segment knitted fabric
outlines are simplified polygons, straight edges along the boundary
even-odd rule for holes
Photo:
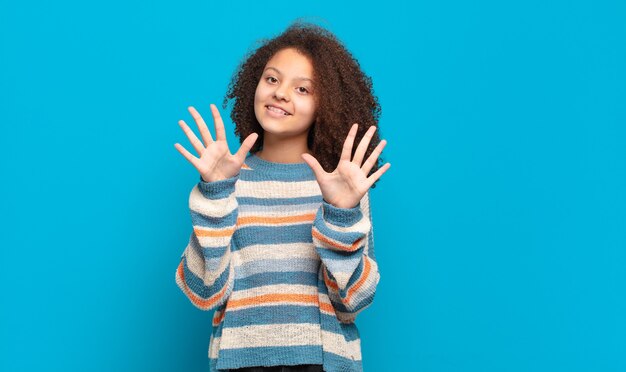
[[[211,372],[244,367],[307,364],[322,364],[325,371],[362,371],[360,336],[355,321],[356,315],[372,303],[380,277],[374,253],[373,234],[368,192],[354,208],[337,208],[324,200],[313,172],[306,163],[277,163],[266,161],[254,155],[248,155],[239,174],[228,179],[207,183],[201,179],[191,190],[189,204],[193,228],[189,242],[182,255],[175,277],[176,283],[194,305],[203,310],[214,310],[208,356]]]

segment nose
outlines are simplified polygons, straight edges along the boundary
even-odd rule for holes
[[[289,101],[289,97],[287,93],[286,92],[286,87],[283,85],[281,85],[277,87],[274,92],[274,97],[279,100],[282,100]]]

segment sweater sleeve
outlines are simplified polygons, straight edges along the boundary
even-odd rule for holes
[[[231,262],[231,240],[236,228],[238,212],[238,205],[235,195],[235,184],[239,175],[227,179],[211,182],[204,182],[201,178],[191,191],[189,199],[189,205],[193,227],[189,242],[184,251],[175,274],[175,279],[178,286],[196,307],[202,310],[211,310],[223,304],[230,295],[232,289],[234,277],[234,269]]]
[[[354,208],[338,208],[323,200],[314,220],[312,231],[314,245],[321,258],[324,281],[328,290],[329,298],[340,321],[345,322],[354,322],[357,314],[372,303],[380,277],[374,251],[373,232],[368,192]]]

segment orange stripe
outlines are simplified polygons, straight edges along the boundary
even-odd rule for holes
[[[328,288],[333,290],[338,291],[339,289],[337,283],[334,281],[329,277],[327,272],[326,269],[323,269],[324,275],[324,280]]]
[[[369,259],[365,258],[364,259],[364,269],[360,278],[355,285],[354,285],[348,290],[347,297],[347,301],[348,303],[351,299],[352,295],[361,287],[366,280],[369,275],[370,271],[371,264],[369,263]]]
[[[191,301],[199,307],[206,309],[221,299],[225,294],[228,287],[228,283],[224,286],[220,292],[214,295],[207,299],[197,296],[187,285],[184,274],[184,263],[182,259],[177,270],[177,274],[182,280],[184,287],[184,293],[189,297]]]
[[[199,237],[228,237],[233,235],[235,230],[234,228],[228,228],[217,230],[205,230],[198,227],[194,227],[194,231],[196,236]]]
[[[300,215],[290,216],[268,217],[251,216],[238,218],[237,223],[238,225],[245,224],[261,223],[272,224],[296,223],[301,222],[312,222],[315,218],[315,213]]]
[[[229,299],[227,306],[227,311],[235,308],[253,304],[269,303],[274,302],[286,302],[284,301],[292,302],[309,303],[316,304],[319,302],[318,295],[290,294],[266,294],[264,295],[256,296],[242,299],[238,300]]]
[[[333,306],[332,305],[327,303],[322,302],[319,304],[321,310],[326,312],[328,313],[335,314],[335,310]]]
[[[361,287],[368,277],[371,270],[371,265],[368,259],[364,259],[364,268],[360,278],[348,291],[345,300],[347,304],[351,299],[355,292]],[[335,281],[332,280],[327,274],[326,270],[324,270],[324,280],[328,288],[334,290],[338,292],[339,288]]]
[[[219,312],[218,310],[217,312],[215,312],[213,320],[213,326],[218,326],[222,321],[224,317],[225,313],[224,311]]]
[[[245,163],[243,163],[241,168],[246,169],[252,169]]]
[[[327,245],[342,251],[346,251],[350,252],[355,251],[360,247],[363,238],[356,240],[348,249],[348,246],[332,240],[324,235],[315,228],[311,230],[313,237]]]

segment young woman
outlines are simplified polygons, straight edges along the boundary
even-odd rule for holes
[[[380,109],[369,78],[362,72],[357,62],[331,32],[315,25],[295,23],[280,35],[267,41],[245,58],[234,75],[224,102],[235,99],[231,116],[241,143],[239,150],[232,155],[227,143],[223,122],[216,105],[210,104],[216,133],[214,139],[201,116],[193,107],[189,108],[202,137],[201,142],[183,120],[179,122],[199,157],[194,156],[178,143],[174,146],[199,172],[200,180],[191,192],[189,202],[193,231],[176,272],[176,282],[194,305],[203,310],[215,310],[209,350],[210,371],[362,371],[362,364],[359,332],[354,322],[356,315],[372,303],[380,276],[375,258],[369,190],[391,165],[380,166],[380,155],[386,143],[376,132]]]

